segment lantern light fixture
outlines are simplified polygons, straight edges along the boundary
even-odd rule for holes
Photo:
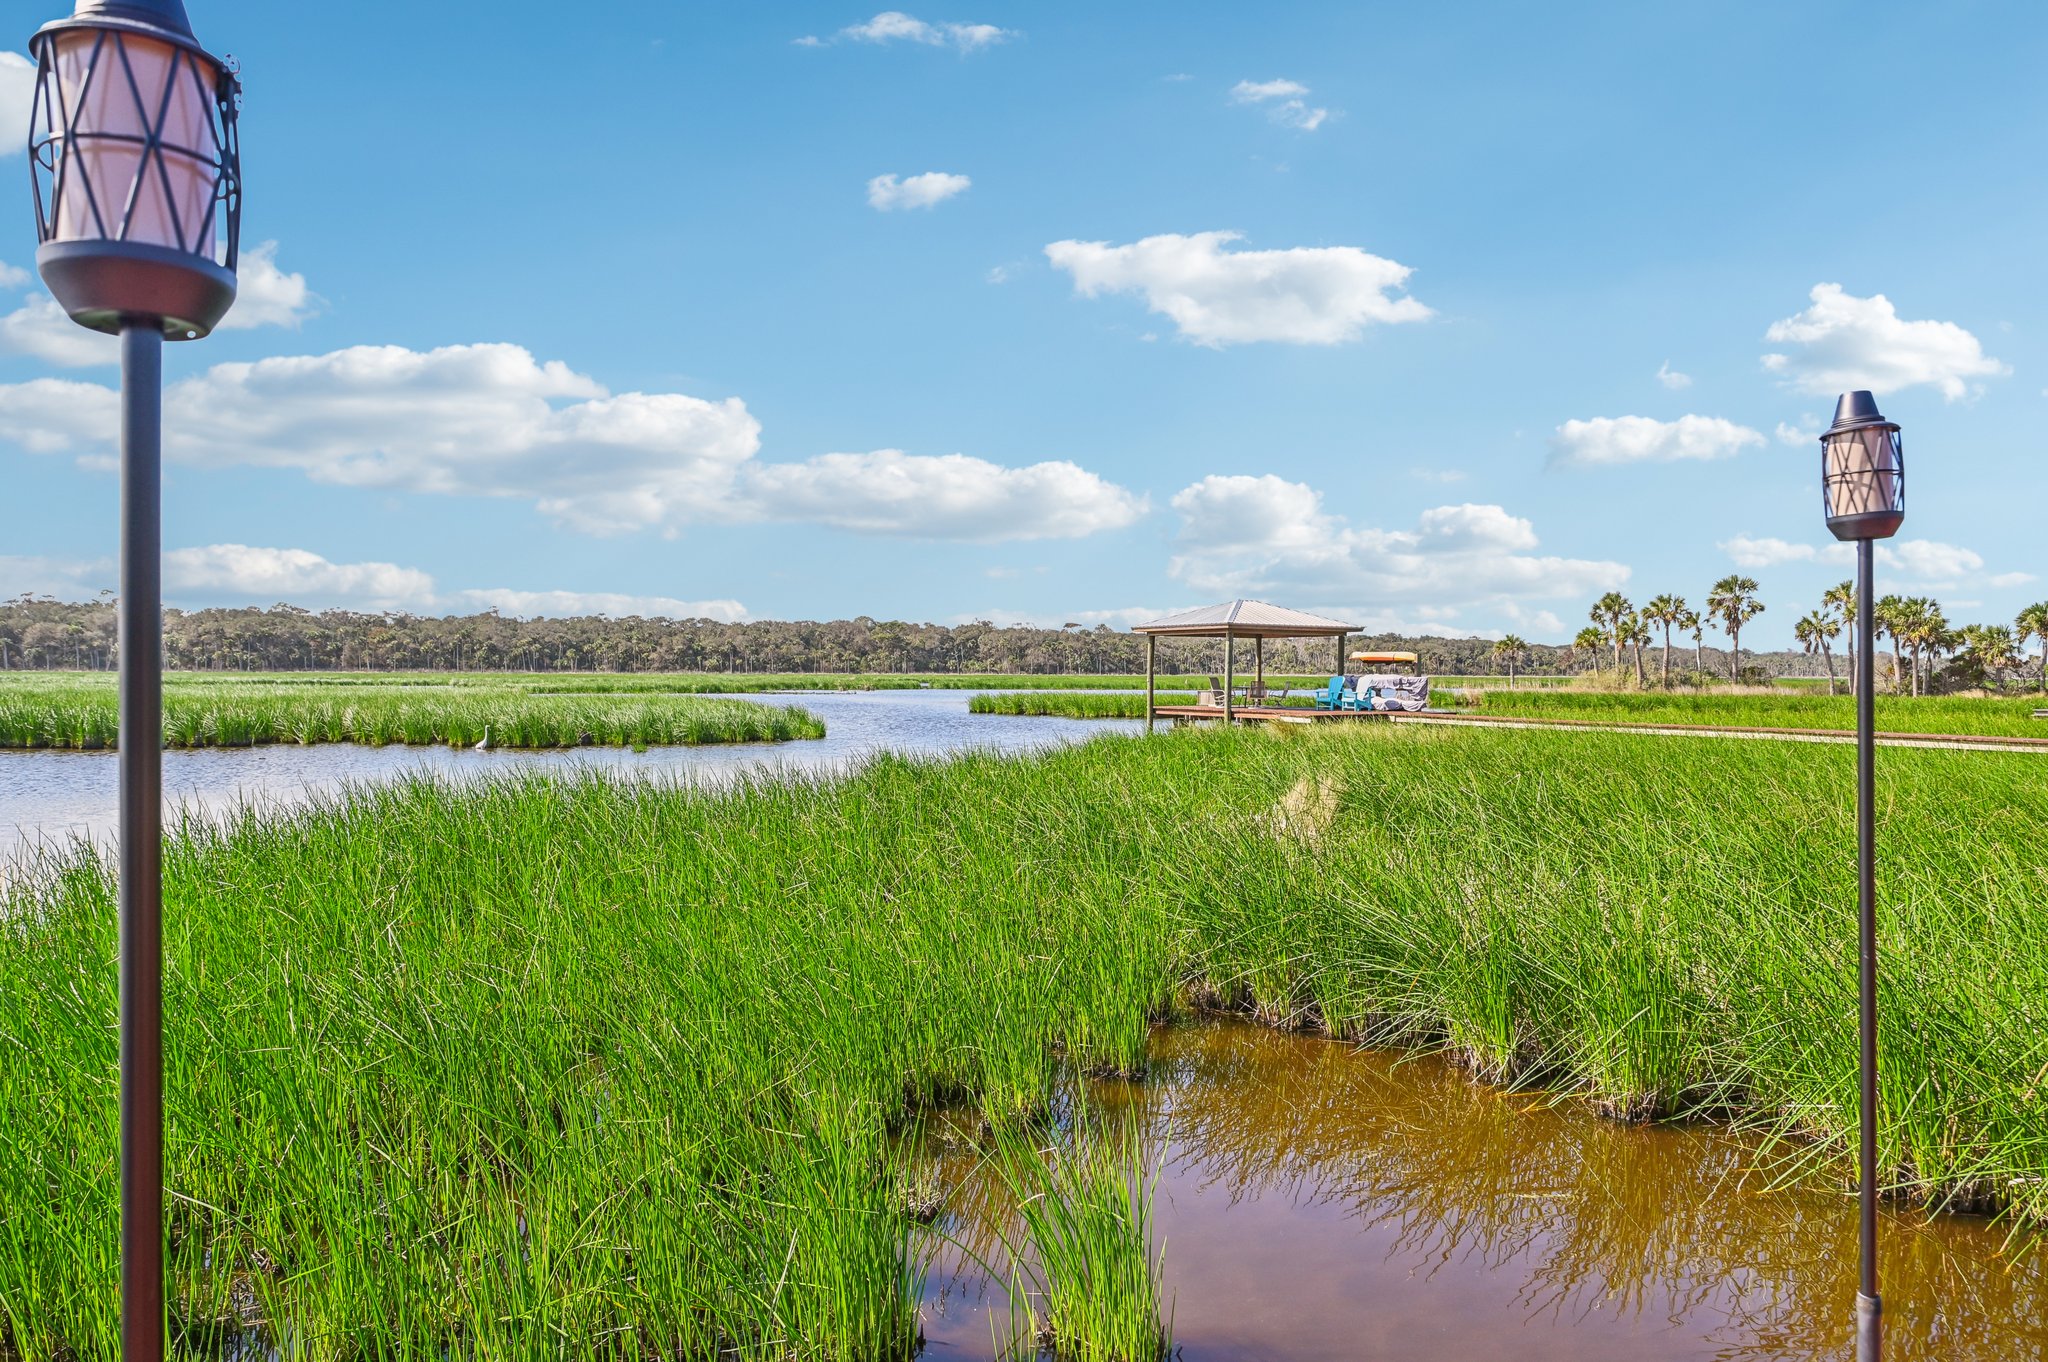
[[[120,337],[122,374],[120,448],[118,939],[120,1117],[121,1355],[128,1362],[161,1362],[165,1352],[161,885],[162,813],[161,410],[163,342],[203,338],[234,303],[242,199],[237,128],[241,87],[234,63],[212,57],[196,40],[181,0],[77,0],[72,16],[44,25],[29,41],[36,68],[28,147],[38,236],[37,268],[58,303],[81,326]]]
[[[78,0],[73,16],[44,25],[29,42],[37,67],[28,146],[38,230],[37,268],[68,316],[90,329],[118,335],[126,319],[155,318],[166,340],[196,339],[210,333],[235,300],[241,204],[238,125],[240,86],[235,63],[212,56],[196,40],[181,0]]]
[[[1840,396],[1832,426],[1820,437],[1823,448],[1822,484],[1826,522],[1837,539],[1855,542],[1856,746],[1858,1029],[1857,1157],[1859,1270],[1854,1319],[1856,1362],[1882,1362],[1883,1307],[1879,1287],[1878,1143],[1879,1139],[1878,973],[1874,723],[1875,653],[1875,541],[1895,535],[1904,519],[1903,443],[1899,426],[1882,416],[1870,391],[1858,390]]]
[[[1880,415],[1872,393],[1860,390],[1841,395],[1832,426],[1820,437],[1823,449],[1822,486],[1828,527],[1840,541],[1863,541],[1892,537],[1902,525],[1904,514],[1904,479],[1903,444],[1899,426]]]

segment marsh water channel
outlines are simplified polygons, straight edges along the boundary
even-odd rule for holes
[[[1085,1080],[1089,1106],[1108,1121],[1138,1122],[1157,1172],[1152,1209],[1178,1356],[1186,1362],[1324,1362],[1328,1359],[1821,1359],[1848,1355],[1855,1268],[1855,1200],[1843,1189],[1782,1177],[1781,1155],[1724,1128],[1614,1125],[1567,1097],[1482,1086],[1438,1058],[1381,1052],[1229,1021],[1162,1027],[1143,1081]],[[877,751],[936,754],[969,748],[1025,750],[1136,728],[1135,723],[969,714],[970,692],[899,691],[767,697],[805,705],[829,725],[824,741],[624,751],[480,752],[443,748],[288,746],[166,753],[169,802],[208,815],[251,804],[284,808],[346,785],[424,771],[461,778],[520,770],[600,769],[648,777],[723,780],[745,773],[835,770]],[[2048,1359],[2048,1248],[1980,1218],[1892,1210],[1882,1236],[1890,1359]],[[924,1296],[925,1359],[995,1360],[1011,1315],[997,1263],[1012,1201],[967,1140],[929,1146],[936,1182],[949,1192]],[[112,833],[117,763],[110,753],[0,753],[0,861],[23,846]]]
[[[619,748],[476,752],[467,748],[275,744],[256,747],[169,750],[163,755],[167,818],[175,809],[211,816],[245,805],[284,808],[355,782],[377,782],[421,772],[463,778],[522,770],[600,770],[656,778],[720,781],[742,773],[834,771],[880,750],[931,755],[972,748],[1022,751],[1143,727],[1138,722],[970,714],[968,689],[733,695],[745,701],[802,706],[825,721],[828,736],[820,740],[663,747],[638,752]],[[0,751],[0,861],[23,848],[112,835],[117,809],[117,758],[113,752],[37,751]]]
[[[1141,1082],[1089,1080],[1086,1099],[1099,1120],[1140,1122],[1156,1173],[1152,1209],[1175,1345],[1182,1362],[1329,1362],[1334,1359],[1682,1360],[1800,1362],[1849,1356],[1856,1267],[1855,1198],[1811,1185],[1777,1186],[1771,1155],[1754,1140],[1722,1129],[1612,1124],[1572,1101],[1481,1086],[1439,1058],[1359,1050],[1338,1042],[1231,1022],[1176,1025],[1155,1032],[1151,1073]],[[1979,1218],[1891,1212],[1881,1239],[1888,1358],[1968,1362],[2048,1357],[2048,1246],[2011,1243],[2004,1228]],[[940,1225],[947,1239],[925,1286],[926,1358],[995,1359],[1010,1316],[1002,1285],[977,1264],[1005,1261],[999,1230],[1011,1205],[999,1180],[963,1145],[933,1154],[951,1198]]]

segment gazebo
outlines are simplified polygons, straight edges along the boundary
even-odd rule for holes
[[[1146,636],[1146,719],[1148,732],[1153,728],[1156,706],[1156,650],[1159,637],[1213,637],[1226,639],[1222,715],[1227,722],[1234,716],[1234,642],[1248,637],[1255,642],[1256,687],[1264,690],[1263,642],[1268,638],[1332,637],[1336,640],[1335,663],[1338,673],[1344,669],[1345,639],[1357,626],[1258,600],[1240,599],[1186,611],[1134,626],[1132,632]]]

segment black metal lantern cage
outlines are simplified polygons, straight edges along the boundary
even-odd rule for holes
[[[1901,427],[1882,416],[1869,392],[1854,392],[1841,398],[1833,425],[1821,436],[1823,509],[1829,527],[1838,539],[1847,541],[1886,538],[1894,535],[1904,520],[1905,472]]]
[[[146,316],[159,320],[166,339],[195,339],[208,333],[233,303],[241,221],[242,188],[237,126],[241,94],[237,66],[208,54],[193,36],[179,0],[81,0],[77,15],[45,25],[30,41],[37,68],[28,150],[37,222],[39,270],[72,319],[94,330],[118,334],[124,321]]]

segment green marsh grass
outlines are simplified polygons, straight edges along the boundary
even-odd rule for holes
[[[1477,697],[1480,712],[1507,716],[1638,723],[1716,725],[1854,731],[1856,723],[1853,697],[1790,689],[1778,693],[1522,691],[1489,688]],[[1881,695],[1875,697],[1876,723],[1881,732],[2048,738],[2048,722],[2031,718],[2032,711],[2041,706],[2038,697],[1998,698],[1954,696],[1912,698]]]
[[[928,1231],[904,1209],[904,1126],[963,1103],[1004,1131],[1053,1100],[1063,1073],[1142,1069],[1149,1023],[1203,1000],[1377,1044],[1445,1048],[1485,1075],[1581,1097],[1620,1117],[1710,1114],[1774,1133],[1787,1176],[1840,1177],[1856,1130],[1852,751],[1823,745],[1673,743],[1605,732],[1361,727],[1340,732],[1242,730],[1110,738],[1042,756],[873,761],[854,774],[693,789],[595,774],[511,776],[479,787],[418,781],[358,789],[295,813],[185,829],[167,846],[165,922],[170,1292],[181,1329],[227,1328],[245,1301],[283,1358],[604,1357],[895,1359],[910,1355]],[[2017,1225],[2048,1225],[2048,867],[2048,784],[2026,754],[1900,749],[1881,760],[1882,1150],[1888,1188],[1935,1204],[2003,1207]],[[113,866],[85,847],[28,866],[0,896],[0,1354],[113,1358],[116,1153]]]
[[[783,741],[824,736],[824,724],[802,709],[736,700],[660,694],[621,696],[545,694],[516,687],[249,683],[173,683],[166,685],[163,732],[166,747],[182,748],[331,743],[473,746],[487,737],[494,748],[555,748],[591,745],[638,747],[728,742]],[[117,694],[110,679],[55,681],[0,680],[0,748],[107,749],[117,745]]]
[[[1161,1246],[1155,1242],[1152,1207],[1158,1165],[1149,1158],[1141,1123],[1130,1119],[1110,1125],[1090,1115],[1084,1104],[1069,1129],[1041,1148],[1030,1127],[1007,1126],[997,1133],[991,1163],[1010,1200],[1015,1242],[1007,1245],[1011,1262],[1009,1285],[1013,1335],[1032,1339],[1040,1351],[1067,1362],[1154,1362],[1172,1352],[1161,1278]]]
[[[1143,692],[1104,692],[1076,693],[1033,691],[976,695],[969,702],[970,713],[989,715],[1049,716],[1082,719],[1142,719],[1145,715],[1145,697]],[[1160,691],[1156,703],[1163,705],[1189,705],[1195,703],[1195,692]]]

